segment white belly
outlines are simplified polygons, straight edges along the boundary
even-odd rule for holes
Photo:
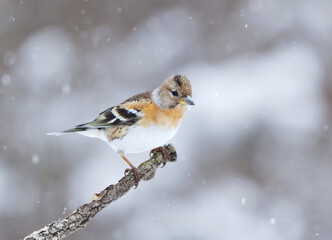
[[[130,129],[126,136],[121,139],[116,139],[108,143],[115,151],[119,152],[130,153],[134,153],[148,151],[154,148],[161,146],[170,140],[178,132],[179,126],[173,129],[156,127],[150,126],[147,128],[137,126],[137,127]]]

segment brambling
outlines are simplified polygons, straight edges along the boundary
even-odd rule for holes
[[[68,133],[78,133],[85,136],[98,138],[108,143],[110,147],[114,150],[127,162],[131,169],[126,169],[125,172],[132,171],[136,177],[136,188],[140,179],[136,167],[123,155],[127,153],[135,153],[147,151],[151,149],[151,153],[158,151],[162,151],[165,160],[164,165],[169,157],[165,149],[161,146],[171,139],[177,132],[180,126],[185,111],[188,105],[193,105],[191,84],[185,76],[181,75],[175,75],[168,79],[155,89],[144,93],[138,94],[130,98],[118,105],[107,109],[99,114],[97,118],[90,122],[78,125],[74,128],[55,133],[49,133],[49,135],[60,135]]]

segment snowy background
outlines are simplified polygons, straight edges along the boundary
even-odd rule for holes
[[[155,178],[149,182],[142,182],[138,188],[105,209],[83,230],[72,235],[67,239],[189,239],[315,240],[332,239],[332,161],[332,57],[332,1],[326,0],[265,1],[261,0],[161,1],[146,0],[54,1],[0,0],[0,240],[19,239],[50,222],[66,215],[82,204],[91,200],[92,195],[121,178],[127,165],[104,142],[75,135],[58,137],[46,136],[47,132],[62,130],[93,119],[99,113],[133,95],[154,88],[171,75],[179,73],[185,74],[192,82],[195,106],[187,112],[180,131],[172,141],[178,152],[178,162],[159,169]],[[129,159],[136,165],[148,158],[148,153],[128,155]]]

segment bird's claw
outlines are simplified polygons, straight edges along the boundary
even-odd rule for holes
[[[167,151],[164,147],[160,146],[160,147],[155,148],[151,150],[150,155],[150,157],[156,152],[158,151],[162,153],[163,154],[163,158],[162,167],[161,165],[162,169],[166,164],[170,158],[170,157]]]
[[[133,173],[135,177],[136,182],[135,187],[136,188],[137,188],[140,180],[140,177],[136,167],[134,168],[129,168],[125,169],[124,173],[126,176],[129,172],[133,172]]]

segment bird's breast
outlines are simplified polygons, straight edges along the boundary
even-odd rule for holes
[[[140,120],[140,124],[144,127],[148,127],[152,125],[173,129],[178,127],[181,122],[182,119],[185,111],[185,107],[184,105],[180,105],[172,109],[163,109],[158,106],[159,105],[153,104],[148,105],[150,106],[145,107],[142,111],[144,117]]]

